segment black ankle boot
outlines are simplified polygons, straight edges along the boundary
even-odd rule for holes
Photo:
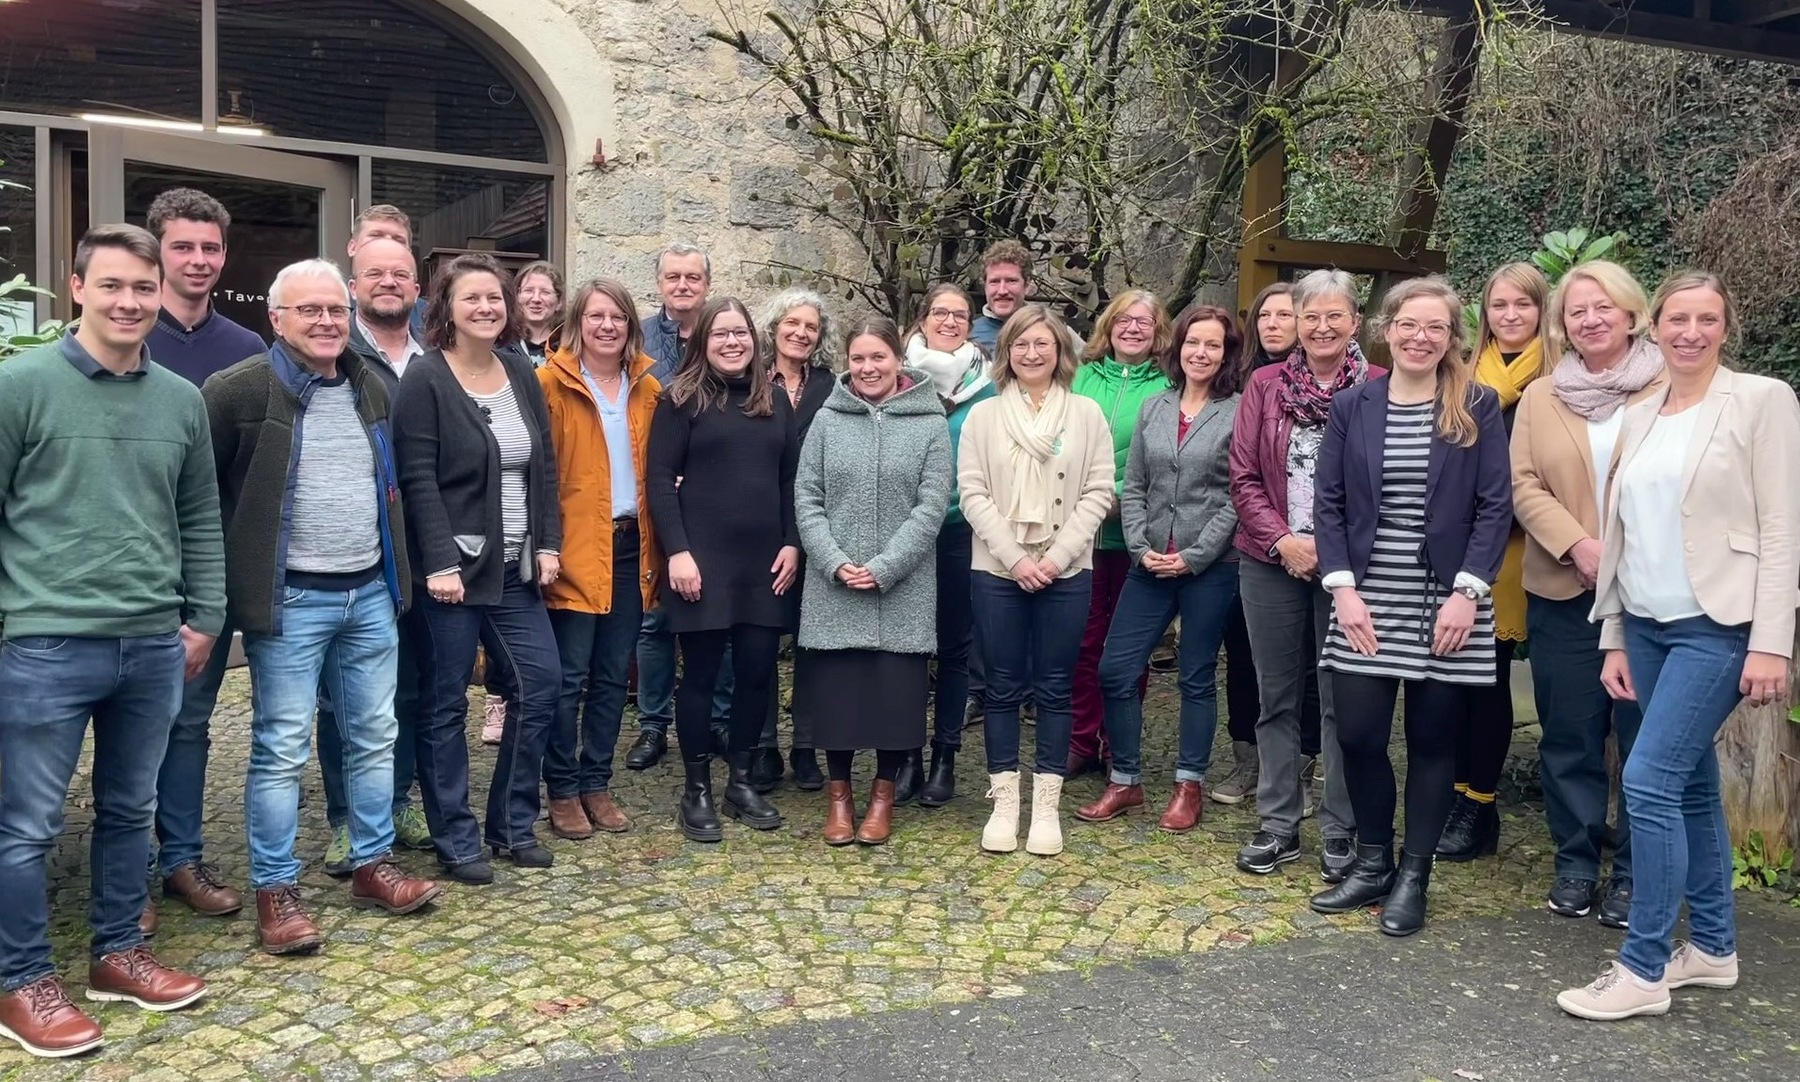
[[[1436,850],[1436,855],[1441,859],[1454,862],[1465,862],[1496,853],[1499,831],[1497,805],[1494,801],[1480,802],[1459,794]]]
[[[753,788],[759,793],[766,794],[778,788],[783,778],[784,768],[783,759],[777,748],[769,747],[757,749],[751,753],[750,781]]]
[[[696,759],[684,759],[686,782],[678,809],[678,825],[687,838],[700,842],[720,842],[723,836],[722,826],[716,812],[711,791],[711,759],[707,755]]]
[[[954,797],[955,783],[954,773],[956,749],[942,746],[934,746],[928,779],[918,797],[918,803],[924,807],[939,807],[949,802]]]
[[[922,748],[910,751],[900,767],[895,779],[895,792],[894,801],[897,806],[911,803],[919,793],[924,781],[924,768]]]
[[[750,783],[749,769],[752,752],[736,752],[729,759],[729,781],[723,797],[723,807],[726,814],[757,830],[774,830],[782,826],[782,816]]]
[[[1392,889],[1384,905],[1378,922],[1381,932],[1391,936],[1408,936],[1420,930],[1424,924],[1427,906],[1426,896],[1433,862],[1431,855],[1417,855],[1403,851],[1398,871],[1394,878]]]
[[[820,771],[815,750],[811,748],[793,748],[789,757],[796,788],[805,791],[816,791],[824,788],[824,779]]]
[[[1345,879],[1337,885],[1312,897],[1309,904],[1316,913],[1346,913],[1377,903],[1388,897],[1395,879],[1395,869],[1391,847],[1387,845],[1358,845],[1356,859]]]

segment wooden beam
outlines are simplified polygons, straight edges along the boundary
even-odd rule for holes
[[[1800,34],[1771,30],[1753,26],[1641,12],[1630,8],[1614,8],[1593,0],[1542,0],[1544,15],[1576,32],[1667,46],[1692,51],[1800,65]]]
[[[1410,256],[1389,246],[1340,242],[1296,240],[1284,237],[1269,237],[1243,247],[1254,262],[1280,268],[1299,268],[1304,269],[1335,268],[1358,274],[1376,274],[1385,272],[1413,276],[1444,272],[1447,265],[1447,255],[1444,251],[1424,250]]]
[[[1800,14],[1800,3],[1795,0],[1734,0],[1729,5],[1730,22],[1744,26],[1762,26]]]
[[[1238,312],[1240,320],[1245,318],[1258,292],[1280,279],[1279,267],[1256,260],[1254,256],[1258,243],[1266,238],[1278,238],[1285,234],[1286,220],[1285,159],[1285,141],[1277,140],[1247,167],[1241,201],[1241,217],[1244,233],[1238,256]],[[1293,50],[1271,44],[1256,46],[1250,58],[1252,84],[1278,89],[1299,72]]]

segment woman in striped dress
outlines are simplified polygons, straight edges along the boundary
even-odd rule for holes
[[[1380,929],[1391,935],[1408,935],[1422,928],[1431,861],[1454,797],[1456,726],[1467,686],[1494,683],[1494,622],[1489,589],[1500,568],[1513,515],[1507,436],[1495,392],[1475,384],[1466,362],[1460,301],[1444,281],[1430,278],[1405,282],[1388,293],[1377,321],[1394,363],[1390,375],[1336,395],[1320,456],[1315,493],[1315,524],[1322,583],[1335,602],[1320,668],[1332,672],[1338,739],[1358,831],[1357,859],[1345,881],[1311,899],[1319,912],[1346,912],[1385,900]],[[1407,760],[1406,836],[1398,872],[1391,852],[1397,792],[1388,750],[1396,697],[1404,683]]]

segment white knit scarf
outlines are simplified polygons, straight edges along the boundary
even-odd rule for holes
[[[1052,460],[1061,444],[1067,413],[1068,393],[1062,386],[1052,383],[1041,407],[1034,410],[1024,389],[1016,386],[998,397],[1001,423],[1011,445],[1012,489],[1005,497],[1003,509],[1018,542],[1033,553],[1039,553],[1053,541],[1058,524],[1051,519],[1056,490]]]
[[[989,384],[986,359],[979,346],[967,339],[954,353],[930,349],[921,335],[914,335],[906,345],[906,366],[923,371],[931,380],[938,395],[953,406],[966,402]]]

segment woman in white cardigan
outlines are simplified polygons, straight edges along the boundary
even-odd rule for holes
[[[998,393],[971,408],[959,439],[958,483],[963,511],[972,528],[972,596],[976,633],[987,666],[985,740],[993,811],[980,839],[984,850],[1007,853],[1018,848],[1020,704],[1028,695],[1038,705],[1032,816],[1026,851],[1045,856],[1062,852],[1058,806],[1070,739],[1072,682],[1090,601],[1092,557],[1097,531],[1113,499],[1113,440],[1103,412],[1094,401],[1068,393],[1075,367],[1069,331],[1042,305],[1027,305],[1014,312],[999,334],[992,379]]]
[[[1559,994],[1558,1005],[1578,1017],[1604,1021],[1668,1011],[1671,990],[1688,986],[1731,988],[1738,977],[1731,879],[1732,854],[1721,797],[1714,738],[1738,703],[1787,702],[1787,672],[1793,649],[1800,560],[1800,403],[1790,385],[1721,367],[1721,351],[1738,329],[1734,303],[1716,275],[1684,271],[1665,282],[1651,303],[1651,323],[1669,375],[1666,388],[1631,408],[1623,423],[1609,479],[1593,619],[1602,620],[1603,684],[1615,699],[1639,701],[1644,719],[1623,772],[1623,793],[1633,823],[1636,889],[1625,942],[1594,983]],[[1683,898],[1688,903],[1690,940],[1672,940]]]

